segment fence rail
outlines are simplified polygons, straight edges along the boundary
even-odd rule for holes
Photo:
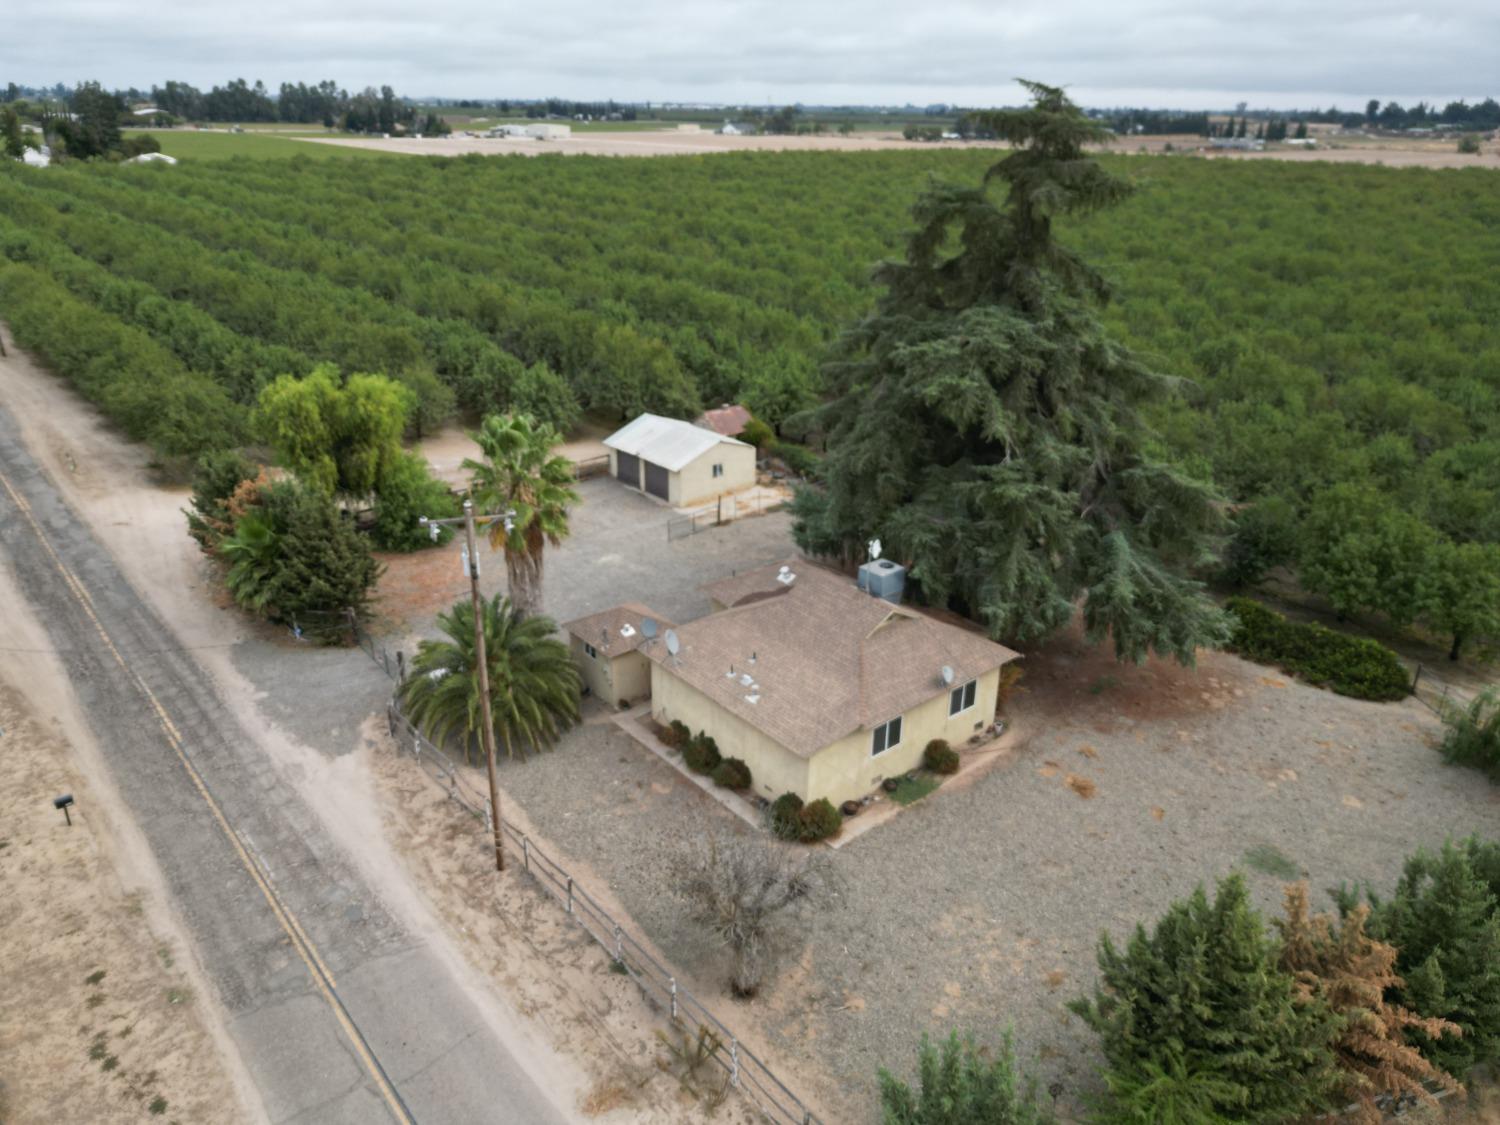
[[[606,475],[609,470],[609,458],[607,454],[595,457],[580,459],[574,463],[573,470],[575,479],[581,480],[600,475]]]
[[[668,541],[687,537],[702,531],[742,518],[759,515],[781,508],[787,502],[784,496],[758,488],[747,494],[725,494],[714,503],[670,519],[667,524]]]
[[[781,1125],[822,1125],[821,1121],[756,1054],[746,1047],[635,938],[562,867],[524,834],[502,819],[503,846],[565,910],[641,988],[647,999],[692,1037],[707,1033],[719,1045],[711,1057],[729,1085],[745,1094],[768,1119]],[[449,797],[491,830],[492,822],[488,796],[447,753],[427,739],[403,713],[395,697],[387,708],[388,728],[400,751],[411,754],[425,771],[446,791]],[[405,663],[400,653],[394,655],[356,627],[354,636],[372,660],[398,682]]]

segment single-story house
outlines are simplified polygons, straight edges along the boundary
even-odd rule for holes
[[[608,451],[611,474],[624,483],[679,507],[705,504],[718,496],[754,486],[756,478],[756,452],[754,446],[682,420],[644,413],[603,440]]]
[[[694,424],[728,437],[737,437],[742,434],[752,417],[750,411],[742,405],[725,403],[720,408],[708,410],[694,420]]]
[[[798,559],[761,568],[703,587],[718,611],[675,629],[669,643],[650,647],[652,715],[662,725],[677,720],[714,738],[722,755],[740,758],[751,768],[754,792],[770,799],[792,791],[808,802],[823,797],[836,804],[868,794],[884,780],[918,767],[929,740],[944,739],[957,747],[994,720],[1001,668],[1019,655],[982,634],[868,593],[849,577]]]
[[[661,647],[666,630],[673,628],[672,623],[640,603],[628,603],[566,623],[563,628],[569,636],[572,653],[589,692],[612,707],[624,702],[643,700],[650,692],[650,664],[641,651],[642,645]]]

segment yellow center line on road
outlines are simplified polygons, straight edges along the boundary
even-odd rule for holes
[[[14,488],[4,473],[0,473],[0,484],[21,513],[116,662],[146,698],[155,713],[168,741],[207,807],[249,874],[262,892],[278,922],[307,967],[314,984],[327,1003],[368,1073],[374,1080],[397,1121],[407,1125],[414,1125],[413,1119],[333,990],[336,982],[317,949],[291,911],[281,901],[258,864],[245,847],[187,754],[179,731],[156,696],[123,657],[97,615],[88,591],[57,554],[24,497]]]

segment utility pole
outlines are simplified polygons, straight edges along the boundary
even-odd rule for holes
[[[476,520],[471,499],[466,497],[463,502],[466,568],[470,582],[482,724],[481,737],[486,756],[496,870],[503,872],[505,868],[499,797],[496,776],[496,756],[490,698],[486,641],[483,626],[483,600],[479,586],[479,566],[476,537]],[[419,522],[430,528],[432,536],[436,540],[439,525],[457,523],[457,519],[429,520],[423,516]],[[503,520],[509,531],[514,512],[507,512],[477,517],[486,521]]]

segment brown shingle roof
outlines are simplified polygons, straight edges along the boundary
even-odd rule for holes
[[[868,729],[949,690],[939,674],[945,664],[955,669],[954,684],[967,682],[1019,656],[977,633],[935,620],[910,607],[893,605],[862,593],[851,579],[801,559],[787,562],[795,578],[789,586],[777,581],[778,564],[702,587],[715,600],[732,607],[677,628],[681,653],[674,659],[659,645],[647,651],[648,658],[804,758],[857,730]]]
[[[707,410],[695,423],[725,436],[736,437],[743,432],[751,417],[747,408],[739,405],[726,405],[720,408]]]
[[[666,630],[674,627],[672,622],[641,603],[624,603],[617,606],[568,622],[561,627],[570,634],[589,644],[606,656],[615,657],[637,650],[646,639],[642,630],[642,621],[649,617],[658,623],[658,648]],[[626,636],[623,631],[628,624],[631,635]]]

